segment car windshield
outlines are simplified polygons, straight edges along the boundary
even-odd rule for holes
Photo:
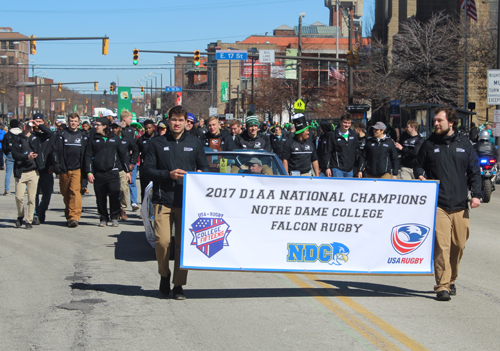
[[[238,153],[227,154],[207,153],[207,158],[210,168],[209,172],[218,173],[245,173],[271,175],[286,175],[283,171],[281,166],[278,163],[274,155],[246,154],[236,154]]]

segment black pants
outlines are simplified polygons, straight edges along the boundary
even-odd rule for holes
[[[120,212],[120,179],[118,170],[115,171],[112,171],[100,173],[96,172],[94,175],[94,190],[96,197],[97,208],[100,216],[100,220],[110,221],[108,220],[118,219]],[[109,196],[109,204],[110,208],[109,215],[107,209],[107,199]]]
[[[53,191],[54,183],[54,178],[53,174],[41,171],[39,174],[39,178],[37,192],[35,202],[35,215],[44,217],[45,213],[48,209]],[[40,199],[40,194],[41,196],[41,202]]]
[[[140,185],[141,191],[140,195],[141,205],[144,198],[145,192],[145,190],[148,185],[150,181],[150,180],[146,177],[145,172],[142,171],[142,168],[139,168],[140,176]]]

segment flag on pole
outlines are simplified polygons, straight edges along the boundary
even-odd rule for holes
[[[461,0],[460,8],[463,9],[465,9],[467,4],[467,16],[476,21],[477,21],[477,11],[476,7],[475,0]]]
[[[345,81],[345,75],[341,73],[332,66],[330,66],[329,69],[329,77],[331,77],[337,80],[344,81]]]

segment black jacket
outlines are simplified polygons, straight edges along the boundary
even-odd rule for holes
[[[440,181],[439,186],[438,207],[448,210],[456,210],[468,208],[468,183],[471,187],[472,197],[478,198],[482,198],[481,187],[481,179],[477,155],[473,147],[468,138],[459,136],[456,133],[448,137],[443,137],[433,134],[427,139],[424,142],[418,153],[414,170],[414,174],[416,178],[424,174],[427,179]]]
[[[315,148],[313,144],[310,140],[299,140],[296,138],[288,139],[284,147],[283,154],[283,160],[287,160],[288,164],[288,172],[297,171],[301,173],[306,173],[310,171],[312,167],[312,162],[317,161],[318,159],[317,154]]]
[[[400,150],[401,158],[400,163],[402,167],[413,168],[415,167],[415,162],[418,152],[424,141],[424,139],[418,134],[415,136],[410,136],[402,141],[401,145],[404,149]]]
[[[138,161],[139,151],[139,149],[136,143],[136,140],[129,137],[129,135],[121,133],[120,137],[121,141],[120,144],[127,156],[128,162],[126,169],[119,169],[128,172],[129,170],[128,164],[129,165],[136,165]]]
[[[219,139],[220,141],[220,145],[221,151],[233,151],[235,148],[235,144],[231,135],[226,132],[221,130],[218,136],[215,136],[209,132],[206,133],[202,139],[201,137],[202,144],[204,147],[208,147],[212,149],[216,149],[217,148],[212,145],[210,145],[210,139]]]
[[[331,123],[326,120],[321,120],[320,125],[321,133],[317,139],[317,153],[320,171],[324,173],[328,167],[329,162],[328,149],[329,134],[333,131],[333,127]]]
[[[399,165],[397,150],[390,136],[386,135],[385,137],[379,140],[375,137],[369,137],[365,145],[364,151],[361,155],[360,169],[361,171],[365,170],[370,175],[377,177],[381,176],[386,173],[390,173],[392,168],[392,175],[396,176],[398,175]]]
[[[114,170],[126,169],[126,172],[130,172],[128,168],[130,159],[125,150],[121,145],[121,139],[112,132],[106,137],[96,132],[88,142],[85,153],[85,174],[98,172],[99,173],[108,172]]]
[[[39,170],[45,168],[45,162],[44,157],[41,151],[41,142],[39,137],[32,133],[28,138],[22,133],[21,133],[12,138],[10,151],[15,162],[14,165],[14,174],[15,178],[21,178],[23,172],[36,169]],[[39,155],[34,159],[29,161],[28,156],[31,150]]]
[[[72,131],[67,128],[56,134],[52,154],[52,165],[56,174],[67,174],[68,170],[85,169],[84,163],[85,161],[85,152],[89,134],[81,130]],[[81,176],[85,175],[83,171]]]
[[[51,129],[42,124],[38,125],[39,131],[32,131],[40,140],[41,144],[41,153],[43,156],[44,162],[44,167],[39,169],[41,173],[47,173],[50,166],[52,166],[52,158],[53,146],[56,139],[56,134],[50,130]]]
[[[165,135],[159,136],[151,140],[147,149],[145,162],[142,164],[142,168],[147,178],[153,181],[153,191],[152,204],[160,204],[169,207],[175,207],[182,208],[183,198],[183,179],[176,180],[170,179],[170,172],[176,169],[180,169],[193,172],[199,170],[205,172],[209,170],[209,165],[201,142],[195,137],[184,132],[177,141],[169,131]]]
[[[248,131],[246,130],[240,134],[236,136],[235,140],[235,149],[256,149],[265,150],[272,153],[272,148],[270,138],[265,134],[257,134],[257,136],[253,138],[248,135]]]
[[[151,140],[158,135],[154,130],[152,135],[143,134],[142,136],[137,139],[136,144],[137,145],[141,160],[141,167],[144,162],[147,150],[147,148]]]
[[[356,133],[349,129],[348,132],[348,136],[347,140],[341,135],[340,128],[338,128],[329,134],[327,152],[323,156],[327,163],[327,168],[334,168],[339,169],[345,172],[350,172],[356,163],[357,165],[359,161],[359,145]]]
[[[271,135],[271,141],[272,149],[275,154],[277,154],[278,157],[281,161],[283,158],[283,149],[288,139],[288,138],[287,134],[282,133],[281,138],[275,135]]]

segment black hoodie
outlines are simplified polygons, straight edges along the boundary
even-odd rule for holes
[[[248,130],[245,130],[240,134],[236,136],[235,140],[236,149],[245,149],[249,150],[256,149],[265,150],[272,153],[272,148],[271,143],[269,137],[265,134],[257,134],[257,136],[253,138],[248,135]]]

